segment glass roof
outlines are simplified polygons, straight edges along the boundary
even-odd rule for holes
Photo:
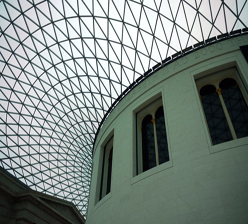
[[[110,107],[126,88],[145,73],[149,69],[166,58],[206,39],[239,29],[247,28],[248,20],[248,5],[247,0],[148,0],[141,1],[123,0],[53,0],[14,0],[8,1],[2,0],[0,4],[0,109],[0,165],[30,187],[35,190],[59,197],[73,202],[84,216],[86,215],[92,164],[92,149],[96,132],[102,119]]]

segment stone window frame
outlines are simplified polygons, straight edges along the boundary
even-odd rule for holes
[[[136,113],[136,163],[136,175],[138,175],[145,172],[143,169],[143,164],[142,135],[142,122],[144,118],[148,115],[152,115],[152,121],[154,130],[154,134],[155,144],[154,142],[155,147],[154,149],[156,157],[156,167],[160,165],[159,163],[158,146],[157,140],[156,125],[155,114],[158,109],[162,106],[164,111],[163,101],[162,103],[162,97],[159,98],[143,106],[144,107],[137,112]],[[165,123],[166,135],[169,158],[170,158],[169,146],[168,141],[168,135],[166,125],[166,121]],[[164,117],[165,115],[165,110],[164,112]],[[153,168],[146,170],[147,171],[151,169]],[[166,162],[171,161],[170,160]]]
[[[232,66],[215,72],[210,73],[199,78],[196,78],[195,81],[198,95],[201,102],[201,100],[200,91],[202,87],[206,86],[207,85],[213,85],[216,89],[216,91],[220,99],[221,104],[229,127],[233,138],[232,140],[239,141],[241,146],[242,144],[241,139],[237,139],[232,123],[223,99],[221,94],[221,90],[219,86],[220,83],[227,78],[230,78],[235,80],[236,81],[245,100],[247,105],[248,105],[248,95],[247,90],[246,90],[241,76],[236,66]],[[211,152],[215,152],[214,149],[216,147],[217,151],[222,150],[222,149],[223,148],[218,146],[223,144],[227,146],[229,144],[229,147],[223,147],[226,148],[230,148],[235,147],[235,144],[231,143],[230,145],[230,141],[225,142],[215,145],[212,144],[212,141],[207,122],[202,104],[200,101],[201,108],[202,113],[203,113],[206,126],[208,131],[208,135],[211,143],[212,148]]]
[[[99,202],[103,202],[108,199],[111,195],[111,189],[113,169],[113,161],[114,141],[114,136],[112,131],[110,136],[106,138],[101,147],[100,151],[100,155],[98,173],[98,177],[96,195],[96,199],[95,203],[97,204]],[[109,167],[109,159],[110,153],[112,150],[111,170],[110,178],[108,175]],[[107,187],[109,181],[109,190],[107,190]]]

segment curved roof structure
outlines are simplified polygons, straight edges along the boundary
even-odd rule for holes
[[[111,106],[134,81],[143,76],[146,71],[170,56],[207,39],[239,29],[247,30],[248,18],[248,5],[247,0],[148,0],[141,1],[131,0],[59,0],[55,1],[47,0],[20,0],[8,1],[2,0],[0,4],[0,109],[0,165],[34,190],[41,191],[73,202],[84,215],[86,214],[91,172],[92,154],[92,149],[96,132],[105,114]]]

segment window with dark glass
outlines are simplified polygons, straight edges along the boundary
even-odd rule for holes
[[[101,177],[100,188],[99,201],[106,195],[111,192],[111,183],[112,169],[113,151],[113,137],[112,137],[105,146],[103,152],[102,170]]]
[[[112,166],[112,162],[113,148],[111,148],[108,159],[108,166],[107,181],[107,186],[106,193],[107,195],[110,191],[111,182]]]
[[[200,91],[202,105],[204,110],[205,115],[212,141],[213,145],[232,140],[232,137],[230,129],[228,125],[227,120],[222,107],[220,99],[216,91],[216,88],[212,85],[207,85],[203,87],[202,87]]]
[[[152,104],[144,108],[144,109],[137,113],[137,137],[138,135],[137,144],[137,173],[141,173],[161,164],[169,161],[169,155],[168,146],[164,116],[164,112],[161,100],[157,100]]]
[[[234,130],[238,139],[246,136],[248,136],[248,107],[243,95],[242,94],[240,87],[234,79],[227,78],[229,79],[224,79],[220,84],[219,86],[221,90],[224,101],[230,117]]]
[[[154,129],[152,121],[152,116],[150,115],[148,115],[143,119],[142,124],[142,147],[143,165],[143,171],[145,171],[151,168],[156,166],[156,159],[155,146],[154,133]]]
[[[244,137],[248,136],[248,106],[240,87],[236,80],[232,78],[226,78],[214,83],[216,84],[217,88],[213,85],[207,85],[203,86],[200,90],[200,94],[202,105],[213,145],[221,143],[235,139]]]
[[[165,123],[163,107],[162,106],[156,111],[155,116],[156,134],[157,138],[158,156],[159,160],[159,164],[169,161],[168,144],[167,140]]]

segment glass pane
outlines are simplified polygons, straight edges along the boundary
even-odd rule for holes
[[[207,122],[213,145],[225,142],[233,139],[225,116],[220,100],[215,87],[211,85],[207,85],[202,88],[200,92],[202,101],[202,104]]]
[[[152,120],[152,116],[150,115],[148,115],[143,119],[142,124],[142,145],[143,163],[143,171],[145,171],[151,168],[156,166],[155,146],[154,139],[154,130]]]
[[[108,169],[107,184],[107,188],[106,193],[107,195],[110,191],[111,181],[112,165],[112,162],[113,148],[110,150],[108,161]]]
[[[235,80],[231,79],[225,79],[220,83],[220,87],[222,90],[222,95],[226,105],[229,114],[237,136],[239,138],[243,137],[248,136],[248,107],[242,94]]]
[[[107,146],[105,146],[103,154],[103,159],[102,168],[101,183],[100,190],[99,201],[102,199],[103,195],[103,189],[104,183],[103,185],[104,179],[104,173],[105,161],[106,147]]]
[[[156,126],[157,140],[158,148],[159,164],[169,161],[168,145],[166,132],[164,114],[162,105],[156,112],[155,116],[156,120]]]

